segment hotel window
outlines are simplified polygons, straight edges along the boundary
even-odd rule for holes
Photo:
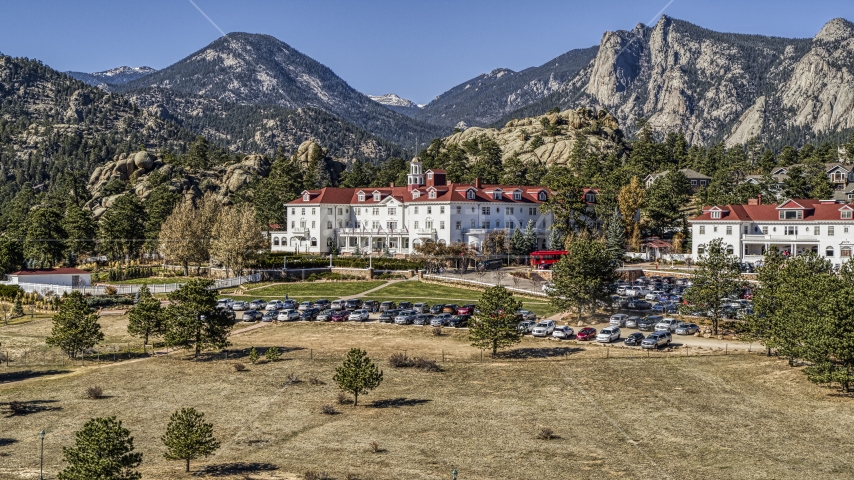
[[[529,215],[532,216],[536,216],[537,214],[537,208],[529,208]]]
[[[428,192],[428,198],[433,199],[437,198],[436,197],[436,192],[432,190]]]
[[[295,221],[292,220],[291,223],[291,225],[290,225],[292,229],[295,228]]]
[[[414,221],[414,229],[418,229],[419,227],[419,223],[418,221]]]
[[[446,229],[445,228],[445,223],[444,221],[440,221],[439,229],[442,230]]]
[[[514,200],[521,200],[521,192],[514,192],[513,197]]]
[[[318,244],[318,242],[316,238],[311,238],[311,245],[312,247],[316,247]]]
[[[372,210],[372,214],[376,216],[380,215],[379,214],[380,209],[378,207],[374,207]]]
[[[475,193],[473,190],[469,190],[466,195],[467,199],[473,200],[474,198],[475,200]]]
[[[409,239],[407,238],[403,238],[403,248],[409,248]]]
[[[476,212],[476,207],[472,206],[471,208],[471,212],[474,213]]]
[[[313,221],[311,223],[311,228],[314,229],[316,225],[316,223],[317,222]]]
[[[301,215],[305,216],[304,215],[306,214],[306,210],[307,209],[303,208],[301,210]]]
[[[510,215],[514,214],[515,207],[509,207],[506,209],[506,213],[510,214]]]
[[[461,206],[457,206],[456,208],[456,212],[457,214],[461,214]]]
[[[820,235],[820,226],[816,226],[813,228],[814,234],[816,236]]]
[[[540,192],[538,198],[540,199],[538,200],[545,201],[547,198],[547,196],[545,192]]]
[[[415,199],[419,198],[420,196],[420,192],[417,190],[413,190],[412,193],[412,198]]]
[[[387,222],[387,229],[392,231],[397,229],[397,222],[389,221],[391,222]]]
[[[375,192],[373,195],[374,201],[380,201],[381,199],[381,195],[379,192]]]
[[[375,230],[379,230],[380,228],[380,222],[378,221],[372,221],[372,229]]]
[[[461,230],[461,221],[456,221],[455,225],[455,229],[457,230]]]
[[[846,258],[850,258],[852,250],[851,247],[842,247],[840,251],[841,257]]]
[[[833,257],[834,255],[834,250],[832,246],[830,246],[826,248],[826,257]]]
[[[749,233],[749,227],[750,226],[744,225],[743,230],[743,232],[745,235]]]
[[[337,210],[337,214],[339,215],[343,215],[343,210],[340,206]]]
[[[414,214],[418,214],[419,212],[419,208],[420,207],[416,206],[414,208]]]
[[[700,235],[704,235],[705,233],[705,226],[701,225],[700,227],[699,225],[699,233]]]
[[[295,216],[295,208],[292,208],[291,210],[291,214],[294,214]]]
[[[500,191],[497,191],[493,192],[493,198],[496,200],[500,200],[502,196],[502,194]]]
[[[513,222],[507,222],[506,225],[508,229],[514,229],[515,227],[515,223]]]
[[[445,212],[445,208],[444,206],[440,206],[440,214],[444,214]]]
[[[490,208],[489,206],[486,206],[482,207],[482,215],[490,215]]]
[[[476,224],[474,219],[472,219],[470,223],[470,227],[474,229]]]
[[[388,215],[396,215],[396,208],[394,207],[389,207],[388,210]]]
[[[327,213],[328,215],[332,215],[333,213],[333,208],[329,207],[331,208],[327,208]],[[340,212],[339,213],[340,215]]]
[[[767,226],[763,226],[761,230],[763,235],[768,235],[768,228]]]
[[[721,212],[719,211],[712,211],[711,214],[711,218],[714,219],[720,219],[721,217]]]
[[[728,235],[732,235],[732,226],[727,226],[726,229],[726,234]]]
[[[427,208],[427,214],[432,214],[432,208],[433,207],[429,206]]]
[[[425,221],[425,228],[429,229],[433,229],[433,222],[429,220],[427,221]]]
[[[786,210],[784,211],[780,211],[779,218],[780,220],[803,219],[803,210]]]
[[[717,233],[718,232],[718,228],[717,226],[713,226],[713,233]]]
[[[316,214],[316,209],[314,208],[311,209],[311,214],[314,215]]]
[[[327,221],[327,230],[331,230],[333,225],[332,221]]]
[[[433,178],[433,174],[432,172],[428,172],[427,174],[427,178],[428,180],[432,180]]]
[[[828,226],[827,229],[827,235],[830,236],[834,236],[834,226]]]
[[[307,201],[306,202],[310,200],[310,195],[307,193],[303,195],[303,201]]]
[[[852,217],[852,211],[850,210],[843,210],[845,211],[841,211],[841,219],[851,219]]]
[[[487,230],[491,228],[491,222],[489,221],[485,221],[483,222],[482,223],[482,228]]]
[[[796,235],[798,234],[797,230],[797,226],[786,226],[784,232],[785,235]]]
[[[843,232],[844,234],[848,234],[849,232],[849,227],[843,227]]]
[[[358,201],[360,202],[364,202],[365,200],[365,194],[360,192],[358,195]]]
[[[500,228],[501,224],[500,225],[500,220],[497,220],[496,223],[496,228]]]

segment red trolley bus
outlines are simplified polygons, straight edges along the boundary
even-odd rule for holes
[[[540,270],[547,269],[551,269],[552,265],[560,260],[563,256],[567,254],[567,251],[563,250],[545,250],[543,251],[535,251],[530,254],[532,267]]]

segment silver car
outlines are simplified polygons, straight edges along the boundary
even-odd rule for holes
[[[416,314],[410,310],[402,310],[394,319],[394,323],[398,325],[407,325],[412,323]]]
[[[636,316],[630,316],[626,318],[625,327],[628,328],[637,328],[637,323],[640,319],[640,317]]]
[[[621,327],[626,326],[626,323],[628,316],[627,314],[615,314],[610,317],[609,324],[612,326]]]
[[[699,332],[699,326],[693,323],[680,323],[676,328],[675,333],[678,335],[692,335]]]
[[[279,311],[277,318],[278,321],[290,321],[299,320],[301,314],[296,310],[292,309],[283,310]]]
[[[529,310],[521,309],[517,311],[517,314],[521,316],[522,320],[530,321],[534,321],[534,323],[537,319],[537,315]]]
[[[329,321],[332,314],[336,312],[330,309],[325,309],[318,314],[315,319],[318,321]]]
[[[283,304],[284,303],[279,300],[273,300],[269,302],[268,302],[265,308],[266,311],[270,312],[272,311],[276,311],[282,308],[283,308]]]
[[[574,331],[571,327],[567,326],[557,326],[553,332],[552,335],[553,338],[565,339],[569,339],[574,335]]]
[[[596,341],[602,343],[610,343],[613,341],[619,340],[621,335],[621,331],[619,327],[615,326],[610,326],[612,327],[607,327],[600,330],[596,337]]]
[[[663,331],[674,332],[678,326],[681,322],[673,318],[664,318],[654,325],[655,331]]]
[[[654,349],[659,347],[668,345],[670,342],[672,337],[669,331],[656,331],[647,336],[641,343],[641,347],[645,349]]]
[[[234,311],[242,311],[247,310],[248,306],[246,302],[244,301],[236,301],[231,304],[231,309]]]
[[[358,309],[351,312],[348,318],[349,321],[357,321],[361,322],[369,320],[369,314],[367,310],[362,309]]]
[[[538,337],[546,337],[552,335],[556,327],[556,322],[552,320],[545,320],[538,323],[532,330],[532,335]]]
[[[298,311],[302,312],[310,308],[312,308],[313,302],[309,301],[304,301],[300,303],[298,307]]]
[[[449,322],[453,315],[449,313],[444,313],[433,316],[430,322],[430,326],[446,326]]]

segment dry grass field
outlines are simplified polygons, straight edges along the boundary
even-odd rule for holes
[[[436,338],[429,328],[371,324],[297,323],[267,326],[233,337],[232,359],[215,354],[195,363],[178,354],[99,367],[76,368],[73,372],[0,385],[0,479],[38,478],[38,430],[45,429],[46,478],[54,478],[62,467],[61,446],[73,443],[73,435],[89,417],[115,415],[132,431],[137,449],[144,453],[144,479],[209,478],[298,479],[311,469],[337,479],[447,479],[455,468],[462,479],[641,478],[703,479],[710,478],[790,478],[833,479],[854,477],[849,453],[854,439],[854,418],[850,415],[852,399],[809,383],[800,371],[787,367],[785,361],[750,355],[682,358],[678,353],[604,359],[600,348],[526,338],[510,358],[480,361],[479,353],[467,345],[464,331],[448,331]],[[160,439],[171,412],[188,405],[206,413],[223,445],[214,457],[192,463],[195,476],[182,473],[182,463],[164,459]],[[337,405],[338,392],[331,379],[347,348],[364,347],[385,372],[381,387],[360,399],[360,406]],[[401,350],[438,359],[447,352],[440,374],[389,367],[387,356]],[[244,355],[252,345],[261,349],[274,345],[286,350],[279,362],[250,366]],[[10,401],[32,402],[33,412],[9,417],[4,404]],[[103,386],[106,398],[92,401],[84,397],[87,386]],[[558,438],[543,441],[535,438],[542,427],[551,428]],[[103,319],[117,337],[123,318]],[[321,406],[333,404],[338,414],[322,414]],[[234,362],[247,363],[247,371],[235,372]],[[38,338],[39,324],[33,324],[30,338]],[[287,383],[288,376],[299,376],[299,382]],[[9,374],[0,367],[0,381]]]

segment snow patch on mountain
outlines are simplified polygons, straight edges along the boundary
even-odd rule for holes
[[[424,107],[406,99],[404,99],[393,93],[377,96],[368,95],[368,97],[374,101],[383,105],[401,107],[420,108]]]

